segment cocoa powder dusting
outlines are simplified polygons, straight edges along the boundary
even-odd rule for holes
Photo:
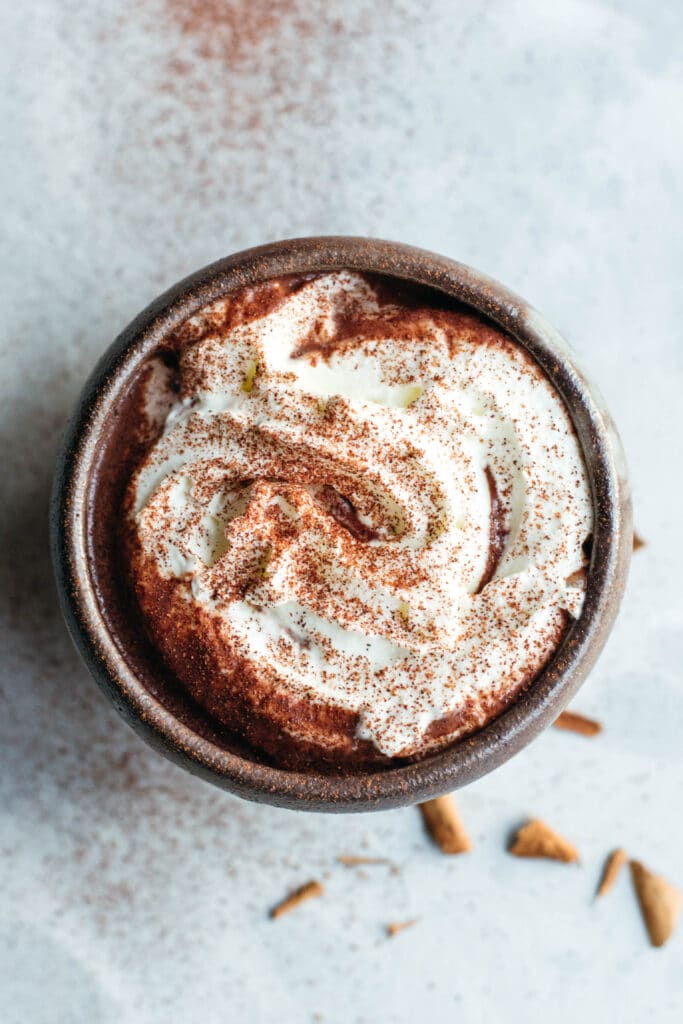
[[[168,15],[185,37],[196,54],[206,60],[219,60],[228,65],[235,65],[253,58],[255,51],[265,43],[275,40],[284,21],[289,21],[299,36],[306,37],[312,33],[312,24],[301,12],[302,5],[291,0],[240,0],[233,2],[222,0],[166,0]],[[182,74],[188,69],[180,62],[176,62],[175,70]]]

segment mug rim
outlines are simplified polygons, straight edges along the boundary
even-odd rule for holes
[[[56,467],[50,510],[51,550],[60,603],[70,633],[88,669],[120,713],[149,744],[186,769],[244,798],[290,808],[324,811],[374,810],[413,804],[462,787],[504,763],[554,721],[584,681],[606,641],[624,591],[632,547],[631,501],[624,457],[617,431],[600,395],[580,371],[566,342],[533,307],[502,285],[477,270],[440,255],[395,242],[351,236],[315,236],[275,242],[233,254],[186,277],[157,298],[126,327],[99,360],[81,392],[65,436]],[[476,732],[412,764],[334,773],[319,770],[293,771],[268,765],[225,749],[196,732],[155,698],[131,669],[107,627],[90,570],[86,539],[86,505],[91,473],[109,412],[145,359],[171,330],[205,305],[241,287],[289,274],[324,272],[343,268],[381,274],[431,288],[458,300],[494,322],[530,352],[560,394],[572,420],[582,451],[593,499],[593,547],[583,610],[540,675],[498,716]]]

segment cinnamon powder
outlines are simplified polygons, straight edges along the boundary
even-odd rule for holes
[[[288,0],[187,0],[165,0],[170,21],[174,23],[197,55],[206,60],[219,60],[229,65],[235,65],[250,59],[259,47],[276,40],[283,23],[288,21],[300,36],[309,36],[314,27],[301,12],[302,4]]]

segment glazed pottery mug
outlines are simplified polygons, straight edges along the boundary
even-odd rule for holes
[[[562,337],[532,308],[506,288],[477,271],[439,255],[395,243],[353,237],[315,237],[278,242],[229,256],[186,278],[158,298],[124,330],[100,360],[85,385],[69,425],[57,467],[50,513],[53,560],[63,613],[73,639],[93,677],[126,720],[158,750],[188,770],[244,798],[299,809],[326,811],[376,810],[419,802],[466,785],[505,762],[555,720],[589,673],[608,636],[623,593],[632,547],[630,495],[620,440],[602,400],[585,379]],[[290,274],[314,274],[344,268],[384,275],[431,289],[479,312],[512,336],[537,361],[565,403],[581,446],[592,494],[594,518],[593,537],[584,607],[543,672],[505,711],[479,731],[414,763],[376,769],[290,771],[276,767],[235,738],[226,738],[187,700],[147,641],[131,607],[132,599],[121,579],[106,536],[116,515],[117,487],[114,468],[123,401],[140,368],[170,332],[205,305],[240,288]]]

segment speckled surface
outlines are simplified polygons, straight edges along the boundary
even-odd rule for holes
[[[166,0],[88,5],[41,0],[0,8],[1,121],[8,139],[0,168],[3,196],[0,416],[5,469],[1,511],[2,691],[0,990],[3,1022],[218,1022],[467,1020],[678,1022],[683,1014],[682,927],[665,950],[650,950],[626,875],[598,906],[591,900],[604,855],[617,843],[683,886],[680,797],[683,780],[683,561],[679,538],[683,444],[677,418],[683,374],[680,211],[683,151],[674,118],[683,100],[679,44],[683,18],[677,3],[504,3],[344,4],[342,24],[325,4],[274,5],[265,36],[258,37],[253,3],[237,44],[223,33],[182,30],[181,4]],[[314,233],[355,233],[397,238],[475,264],[531,300],[568,337],[608,400],[629,454],[638,530],[650,542],[634,559],[626,600],[614,634],[574,707],[604,721],[605,733],[593,741],[551,730],[506,766],[462,792],[458,802],[475,844],[471,855],[448,859],[425,843],[417,813],[409,809],[370,816],[316,817],[242,803],[194,779],[148,750],[108,707],[74,654],[56,608],[47,555],[46,502],[59,432],[92,362],[125,323],[159,291],[210,259],[271,238]],[[541,815],[580,847],[580,867],[517,861],[503,852],[508,832],[528,814]],[[265,913],[290,888],[312,877],[326,881],[326,895],[275,923]],[[367,879],[334,863],[337,854],[364,853],[391,857],[401,869],[367,868]],[[387,941],[382,925],[415,917],[417,926]]]

